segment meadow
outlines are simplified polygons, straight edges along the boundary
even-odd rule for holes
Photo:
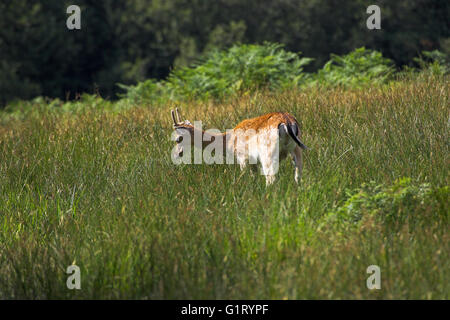
[[[20,113],[3,111],[0,120],[0,298],[7,299],[428,299],[450,299],[449,170],[449,76],[423,73],[372,86],[288,88],[274,91],[259,89],[222,101],[193,99],[180,105],[183,116],[191,121],[202,120],[204,128],[229,129],[243,119],[274,111],[293,113],[302,125],[303,140],[310,148],[304,155],[303,178],[298,187],[294,182],[291,161],[282,162],[274,185],[266,187],[264,177],[232,165],[174,165],[169,157],[173,147],[170,111],[175,105],[170,103],[133,102],[129,100],[114,102],[87,95],[74,102],[48,101],[41,98],[25,103]],[[81,290],[68,290],[66,268],[74,263],[81,268]],[[369,265],[378,265],[381,270],[381,290],[369,290],[366,286]]]

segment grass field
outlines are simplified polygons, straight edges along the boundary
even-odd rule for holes
[[[182,104],[182,112],[189,121],[202,120],[205,128],[229,129],[245,118],[273,111],[291,112],[302,124],[304,142],[312,149],[304,153],[304,173],[300,186],[294,185],[292,164],[286,160],[281,166],[275,183],[266,189],[264,177],[229,165],[173,165],[169,157],[172,147],[170,110],[173,105],[113,107],[126,102],[115,103],[93,98],[71,103],[73,110],[63,110],[68,104],[46,107],[46,102],[34,103],[32,112],[13,115],[3,112],[0,119],[0,298],[45,298],[205,299],[450,299],[449,170],[449,77],[421,77],[360,89],[309,89],[304,91],[256,92],[225,103],[202,102]],[[81,267],[81,290],[68,290],[66,268],[73,263]],[[378,265],[381,270],[381,290],[368,290],[366,285],[368,265]]]

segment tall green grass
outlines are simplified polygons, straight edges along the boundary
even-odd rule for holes
[[[171,105],[127,105],[117,109],[108,101],[86,98],[73,110],[62,102],[50,109],[44,100],[34,102],[34,112],[21,117],[4,117],[0,125],[0,298],[88,298],[187,299],[194,298],[227,299],[308,299],[327,298],[334,299],[389,298],[449,299],[449,292],[449,151],[449,76],[424,75],[384,85],[365,88],[316,88],[278,92],[260,90],[227,102],[195,101],[182,105],[182,113],[190,120],[203,120],[205,128],[228,129],[245,118],[279,110],[291,112],[302,124],[304,141],[312,149],[304,153],[304,177],[299,187],[294,184],[292,164],[288,161],[282,163],[275,185],[265,188],[264,177],[227,165],[173,165],[170,160]],[[66,288],[66,267],[74,263],[81,268],[81,291]],[[375,264],[381,267],[381,290],[368,290],[366,267]],[[71,112],[59,112],[64,107]]]

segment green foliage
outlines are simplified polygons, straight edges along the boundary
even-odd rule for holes
[[[236,45],[227,50],[213,51],[204,59],[193,66],[174,69],[166,80],[158,82],[152,78],[135,86],[118,85],[127,92],[123,96],[135,103],[175,100],[204,99],[222,99],[264,88],[273,89],[281,89],[314,86],[339,86],[356,87],[384,83],[390,79],[395,70],[392,66],[391,60],[382,57],[381,53],[363,48],[359,48],[344,56],[333,55],[323,68],[316,73],[305,73],[304,68],[314,59],[302,57],[298,54],[286,51],[281,44],[266,43],[262,45]]]
[[[357,49],[343,56],[333,55],[323,68],[316,73],[305,73],[304,68],[314,59],[302,57],[298,54],[286,51],[281,44],[266,43],[262,45],[235,45],[226,50],[215,50],[192,66],[175,68],[170,74],[166,80],[149,79],[134,85],[117,84],[124,92],[118,95],[125,99],[120,105],[126,105],[129,101],[133,104],[147,104],[158,105],[173,101],[206,100],[222,100],[254,92],[260,89],[278,90],[319,86],[365,87],[385,83],[393,77],[395,71],[390,60],[383,57],[379,52],[362,48]],[[446,56],[437,51],[423,54],[430,59],[425,61],[423,57],[416,59],[422,68],[418,69],[410,68],[397,74],[408,73],[412,75],[422,71],[436,75],[444,74],[447,67]],[[10,112],[17,107],[23,111],[26,106],[30,106],[28,102],[11,103],[6,111]],[[91,96],[85,93],[80,96]]]
[[[378,221],[387,226],[402,226],[406,221],[416,223],[421,222],[441,220],[447,223],[448,217],[448,213],[450,194],[448,186],[437,188],[433,188],[427,183],[419,185],[414,185],[409,177],[396,180],[391,186],[377,185],[375,182],[365,183],[359,188],[347,192],[347,198],[342,205],[339,206],[329,213],[327,222],[335,221],[342,226],[348,227],[349,225],[358,226],[373,217]]]
[[[38,119],[43,116],[49,114],[60,115],[65,113],[74,115],[91,111],[102,111],[114,113],[132,108],[135,105],[130,103],[130,101],[122,100],[113,102],[96,95],[84,93],[79,96],[74,100],[67,101],[63,101],[57,98],[53,99],[42,97],[40,96],[28,101],[20,100],[16,100],[8,104],[4,109],[0,111],[0,123],[6,123],[12,120],[22,120],[32,118]]]
[[[135,104],[141,104],[145,103],[154,102],[165,99],[167,91],[162,82],[158,82],[154,79],[149,79],[139,83],[135,86],[131,85],[117,84],[121,89],[126,91],[126,93],[119,94],[119,96],[125,98],[131,102]]]
[[[244,45],[234,46],[225,51],[215,51],[208,55],[205,61],[200,63],[196,66],[188,68],[175,69],[170,75],[166,82],[168,89],[172,96],[179,98],[221,98],[241,92],[262,88],[276,89],[298,84],[303,82],[306,77],[302,69],[313,60],[309,58],[300,58],[298,54],[285,51],[280,44],[267,43],[263,45]]]
[[[162,96],[172,100],[203,99],[220,99],[242,93],[264,88],[275,89],[293,87],[303,83],[309,78],[303,71],[304,66],[310,63],[313,59],[302,57],[298,54],[285,51],[282,45],[267,43],[263,45],[236,45],[227,50],[211,52],[206,58],[191,67],[184,67],[173,70],[168,79],[158,83],[154,80],[149,80],[134,86],[128,86],[120,85],[122,89],[127,89],[126,97],[134,102],[153,101]]]
[[[39,83],[33,82],[26,78],[20,77],[18,73],[19,69],[19,64],[9,61],[4,60],[0,62],[0,107],[3,106],[8,102],[13,103],[11,102],[19,97],[23,99],[30,99],[40,94],[40,88]]]
[[[423,51],[421,56],[413,59],[419,66],[423,70],[428,71],[435,75],[444,75],[450,73],[450,59],[449,54],[444,53],[437,50],[431,51]]]
[[[323,66],[331,52],[341,55],[363,45],[377,50],[400,66],[410,63],[418,51],[438,49],[444,50],[450,33],[448,21],[449,3],[441,0],[413,0],[381,1],[382,13],[382,28],[379,32],[369,30],[365,27],[367,0],[322,0],[300,1],[274,0],[217,0],[213,1],[197,0],[174,0],[156,1],[138,0],[120,1],[106,0],[102,1],[82,0],[77,1],[82,13],[82,29],[75,31],[65,29],[66,7],[74,3],[67,0],[48,0],[38,2],[34,0],[16,0],[11,1],[0,1],[0,74],[0,107],[17,98],[28,99],[40,95],[53,98],[73,99],[77,94],[98,92],[104,97],[114,99],[120,90],[115,83],[136,84],[150,78],[160,80],[166,78],[174,67],[187,66],[211,50],[228,48],[237,43],[253,43],[261,44],[265,41],[283,43],[288,51],[301,52],[316,59],[308,66],[308,71],[314,71]]]
[[[73,99],[78,95],[84,93],[93,93],[97,87],[104,96],[110,96],[118,73],[117,66],[117,44],[113,35],[114,29],[109,26],[110,20],[114,18],[105,14],[111,4],[106,1],[104,3],[82,0],[76,3],[81,9],[82,30],[69,31],[66,27],[66,10],[68,6],[75,3],[68,1],[52,0],[39,2],[28,0],[0,1],[0,73],[0,104],[16,99],[30,99],[40,95],[47,97],[65,99]],[[118,3],[115,8],[120,9]]]
[[[394,72],[393,64],[391,60],[383,57],[381,53],[376,51],[370,50],[363,47],[357,49],[346,55],[340,56],[332,54],[330,60],[325,64],[323,68],[319,70],[311,83],[316,84],[332,86],[357,86],[368,85],[386,82]]]

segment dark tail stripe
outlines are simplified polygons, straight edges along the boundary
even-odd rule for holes
[[[287,129],[288,134],[290,135],[293,140],[297,143],[300,148],[304,149],[308,149],[308,147],[299,140],[296,133],[294,133],[294,129],[298,134],[298,129],[299,131],[297,124],[285,124],[285,126]]]

